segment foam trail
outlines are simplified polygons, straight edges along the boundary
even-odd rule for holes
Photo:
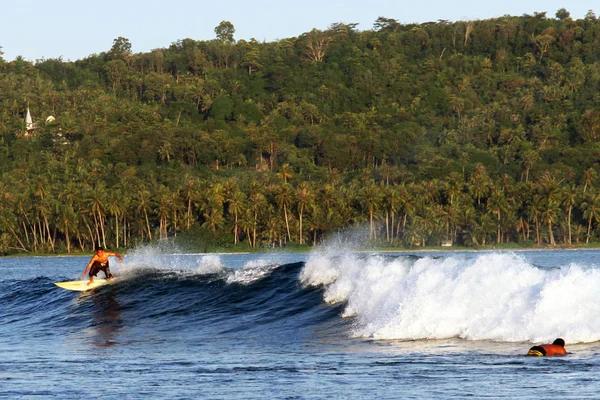
[[[474,258],[455,256],[437,259],[427,257],[416,260],[407,257],[387,258],[377,255],[362,257],[346,253],[340,256],[325,253],[311,254],[299,277],[304,285],[322,285],[326,287],[324,298],[328,303],[347,302],[343,316],[354,316],[357,324],[353,335],[378,339],[438,339],[456,337],[475,340],[518,341],[540,342],[562,337],[569,343],[600,341],[600,304],[597,300],[597,289],[600,285],[600,272],[598,268],[573,264],[550,270],[545,270],[535,267],[518,255],[495,253],[479,255]]]
[[[221,259],[218,255],[208,254],[203,255],[193,254],[181,254],[177,248],[169,241],[164,241],[156,244],[139,247],[128,251],[128,253],[123,264],[111,263],[111,269],[124,275],[131,274],[135,274],[146,269],[150,269],[180,273],[187,275],[195,275],[218,274],[226,271],[227,267],[223,265]]]

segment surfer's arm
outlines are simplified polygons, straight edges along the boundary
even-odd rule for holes
[[[122,263],[123,262],[123,258],[122,257],[119,253],[113,252],[107,254],[110,256],[113,256],[118,257],[119,261],[120,262]]]
[[[93,263],[96,259],[96,256],[94,255],[86,267],[83,273],[82,272],[82,276],[86,275],[91,267]]]

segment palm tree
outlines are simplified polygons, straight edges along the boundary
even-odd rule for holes
[[[174,154],[173,151],[173,147],[171,143],[168,139],[165,139],[160,147],[159,146],[158,152],[159,158],[164,161],[165,160],[169,163],[171,162],[171,158]]]
[[[21,223],[25,236],[26,243],[31,246],[31,241],[29,235],[30,230],[33,238],[33,248],[36,249],[37,247],[37,241],[34,235],[34,226],[31,221],[29,217],[30,211],[32,208],[31,200],[31,196],[28,195],[28,191],[23,191],[19,190],[16,195],[15,202],[16,212],[17,216],[21,218]]]
[[[54,243],[52,238],[48,216],[51,209],[48,197],[48,184],[45,176],[38,176],[34,184],[34,194],[36,197],[37,202],[35,204],[38,214],[42,217],[38,219],[40,239],[43,245],[44,244],[49,241],[52,251],[54,251]],[[44,235],[46,235],[46,239],[44,239]]]
[[[552,224],[555,223],[558,217],[558,213],[559,207],[557,202],[553,198],[549,198],[551,199],[546,200],[545,204],[542,210],[542,218],[548,225],[549,240],[551,245],[555,245],[554,235],[552,229]]]
[[[156,207],[154,210],[155,214],[159,217],[159,235],[161,239],[165,239],[168,235],[168,220],[172,208],[170,203],[171,199],[169,193],[167,189],[164,185],[160,184],[155,189],[155,203]]]
[[[252,214],[252,247],[256,247],[257,242],[256,241],[257,233],[259,222],[259,217],[264,208],[267,204],[266,198],[263,193],[255,189],[250,195],[248,199],[248,203],[249,209]]]
[[[487,208],[488,212],[496,216],[497,218],[497,243],[501,243],[502,239],[501,224],[501,217],[502,213],[506,211],[508,207],[508,203],[504,193],[501,188],[494,188],[489,198],[488,197]]]
[[[524,217],[520,216],[517,220],[515,227],[517,234],[521,231],[523,243],[524,242],[528,239],[528,235],[525,233],[529,231],[529,225],[527,221],[522,218]]]
[[[456,236],[457,226],[459,222],[460,208],[458,204],[452,204],[442,207],[440,204],[440,208],[438,211],[440,220],[444,222],[444,225],[446,233],[446,240],[454,240]]]
[[[100,181],[92,188],[88,190],[88,194],[87,198],[88,204],[88,211],[93,216],[95,228],[97,233],[98,245],[102,245],[106,248],[106,238],[104,226],[105,222],[104,209],[107,197],[106,186],[104,182]],[[103,242],[99,242],[101,238]]]
[[[239,218],[245,208],[245,196],[242,192],[237,189],[235,189],[230,195],[228,199],[229,207],[229,212],[233,214],[234,218],[234,225],[233,229],[234,235],[234,245],[237,245],[239,238]]]
[[[583,193],[585,194],[588,187],[593,187],[593,184],[597,177],[597,172],[592,168],[588,168],[584,173],[584,186]]]
[[[444,184],[445,191],[449,200],[449,204],[452,205],[454,204],[454,200],[463,190],[463,185],[464,185],[462,177],[457,172],[451,172],[447,180]]]
[[[275,196],[278,206],[283,209],[288,241],[291,241],[291,237],[289,224],[288,209],[291,205],[293,193],[293,188],[289,184],[285,183],[280,187]]]
[[[414,216],[410,221],[405,228],[403,235],[403,240],[405,244],[411,246],[418,245],[424,241],[424,235],[425,227],[424,229],[422,218],[418,216]]]
[[[540,158],[540,157],[537,151],[533,150],[529,150],[524,153],[523,158],[523,167],[525,170],[524,174],[525,176],[525,182],[528,182],[529,174],[529,173],[531,169]]]
[[[543,200],[540,195],[535,195],[530,202],[528,208],[528,212],[529,218],[534,220],[536,228],[536,242],[538,246],[541,244],[540,232],[539,229],[539,221],[542,211],[543,204]]]
[[[310,187],[308,182],[303,182],[296,188],[296,196],[298,212],[299,230],[299,243],[302,244],[304,243],[303,232],[303,214],[305,207],[313,201],[313,193]]]
[[[122,192],[118,189],[113,189],[110,194],[107,207],[107,211],[112,215],[115,221],[115,244],[118,249],[120,242],[119,238],[120,232],[119,223],[120,215],[122,211],[123,203],[122,196],[123,198]]]
[[[239,224],[240,228],[244,233],[248,242],[248,247],[253,247],[252,237],[251,232],[254,226],[254,219],[250,208],[246,208],[241,216],[240,215]]]
[[[563,192],[561,204],[567,209],[567,219],[568,239],[567,243],[572,245],[572,235],[571,222],[572,210],[577,200],[577,190],[575,185],[569,185]]]
[[[583,212],[583,216],[588,222],[586,241],[587,245],[589,242],[591,231],[592,221],[597,223],[600,218],[600,195],[593,194],[588,196],[588,199],[580,205],[580,208]]]
[[[186,175],[184,179],[183,194],[186,204],[186,216],[185,221],[186,225],[186,229],[189,230],[192,222],[192,204],[198,200],[199,196],[199,189],[200,183],[197,178],[193,178],[188,175]]]
[[[401,205],[401,209],[403,213],[402,224],[402,229],[403,235],[406,228],[408,218],[411,217],[412,218],[415,213],[416,207],[415,199],[416,195],[414,192],[415,185],[411,184],[408,189],[402,184],[399,189],[401,198],[403,199]],[[399,237],[400,223],[399,221],[397,235]]]
[[[148,213],[152,208],[151,199],[151,194],[149,190],[144,186],[138,188],[135,199],[137,203],[136,209],[139,214],[143,214],[145,222],[146,227],[146,231],[149,239],[152,240],[152,232],[150,226],[149,218]]]
[[[63,230],[65,238],[65,243],[67,247],[67,252],[70,253],[71,251],[71,233],[74,228],[75,230],[75,224],[77,220],[77,217],[75,213],[71,204],[65,203],[60,203],[59,208],[59,219],[57,225]]]
[[[420,217],[423,229],[422,245],[425,246],[427,239],[431,239],[434,233],[440,225],[439,215],[436,214],[435,208],[429,207],[423,207],[422,213]]]
[[[473,229],[477,222],[477,214],[471,198],[471,201],[466,201],[462,202],[458,209],[457,223],[465,233],[473,232]],[[471,233],[471,241],[475,244],[476,238],[474,241]]]
[[[6,232],[10,231],[13,235],[15,239],[18,243],[20,247],[16,249],[18,249],[27,252],[27,249],[20,239],[19,235],[16,232],[18,221],[14,214],[10,211],[8,207],[4,207],[0,205],[0,232]],[[6,246],[10,248],[10,240],[6,238]]]
[[[399,190],[395,187],[391,187],[386,190],[384,194],[384,202],[386,209],[386,228],[387,240],[393,243],[395,237],[394,232],[395,220],[395,216],[400,207],[401,201],[400,194]],[[388,214],[391,218],[391,231],[388,225]]]
[[[224,224],[224,219],[223,215],[221,211],[217,209],[213,209],[209,212],[204,214],[205,222],[201,225],[204,227],[208,227],[214,234],[218,230],[222,228]]]
[[[179,230],[179,222],[182,218],[183,210],[180,195],[178,191],[170,191],[167,195],[168,198],[167,201],[172,217],[172,223],[173,233],[176,235]]]
[[[469,181],[468,191],[471,195],[477,199],[478,206],[481,202],[481,198],[485,197],[490,193],[491,182],[488,176],[484,166],[482,164],[478,164],[475,166],[475,170]]]
[[[440,199],[440,189],[442,185],[439,180],[435,179],[436,180],[427,181],[423,182],[420,187],[422,196],[426,202],[434,204],[439,203]]]
[[[575,224],[573,227],[573,236],[575,240],[575,243],[579,244],[583,237],[585,233],[585,227],[579,224]]]
[[[220,183],[216,183],[212,184],[209,191],[210,193],[211,198],[213,198],[216,203],[222,205],[225,201],[226,196],[225,187]]]
[[[129,216],[135,213],[135,209],[133,207],[134,192],[131,187],[127,181],[122,181],[119,186],[119,190],[122,194],[120,208],[121,206],[122,229],[122,233],[123,247],[127,247],[128,243],[131,233],[130,227],[131,223]]]
[[[280,241],[280,223],[279,219],[273,216],[267,220],[265,234],[268,243],[274,248],[278,240]]]
[[[75,211],[75,205],[80,191],[78,185],[71,181],[69,181],[62,189],[58,196],[59,202],[58,224],[61,225],[65,236],[65,241],[67,248],[67,252],[71,253],[71,234],[73,230],[78,231],[77,224],[79,218]]]
[[[479,219],[479,224],[475,226],[475,231],[481,238],[481,245],[485,246],[487,238],[496,233],[497,227],[497,222],[495,222],[491,214],[486,213],[482,213]]]
[[[341,228],[348,225],[351,218],[347,215],[350,209],[344,201],[344,188],[340,186],[336,187],[329,183],[326,183],[320,195],[319,201],[322,207],[322,211],[326,220],[326,224],[327,228],[332,230]]]
[[[281,171],[277,174],[284,182],[286,185],[289,178],[290,180],[293,176],[293,171],[290,165],[286,163],[284,163],[281,168]]]
[[[361,188],[359,195],[359,200],[364,208],[368,209],[369,215],[369,222],[370,226],[369,235],[369,240],[376,239],[376,235],[374,223],[374,216],[375,212],[379,207],[381,203],[382,198],[381,194],[381,190],[370,180],[366,185]]]

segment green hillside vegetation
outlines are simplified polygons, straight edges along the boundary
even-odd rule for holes
[[[475,21],[400,24],[394,19],[379,18],[371,30],[360,31],[355,24],[333,24],[329,29],[273,42],[234,40],[235,26],[225,21],[215,28],[216,40],[183,39],[147,53],[132,54],[129,40],[119,36],[108,51],[72,62],[54,58],[30,63],[19,57],[11,61],[0,59],[0,253],[82,251],[101,245],[117,249],[172,236],[193,243],[235,249],[313,245],[347,227],[366,226],[371,240],[379,247],[435,246],[449,239],[456,245],[480,247],[504,243],[538,246],[592,243],[599,241],[600,191],[597,187],[600,155],[600,22],[592,11],[576,21],[563,8],[552,18],[543,13]],[[24,128],[28,106],[37,124],[30,132]]]

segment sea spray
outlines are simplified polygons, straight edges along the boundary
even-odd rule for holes
[[[203,274],[215,274],[223,272],[225,268],[219,255],[208,254],[201,256],[197,270],[198,273]]]
[[[124,263],[120,265],[114,270],[122,275],[131,275],[142,274],[149,270],[178,273],[188,275],[222,274],[227,268],[223,264],[219,255],[211,254],[182,254],[179,249],[172,241],[166,240],[148,245],[140,246],[129,250],[125,259]]]
[[[163,241],[156,244],[140,246],[129,251],[124,263],[117,271],[123,276],[134,276],[157,272],[168,273],[169,279],[175,275],[185,278],[191,276],[218,275],[229,284],[235,283],[245,285],[254,283],[268,276],[288,258],[279,254],[260,255],[258,259],[248,261],[244,261],[243,265],[230,265],[223,262],[224,256],[230,260],[236,255],[208,254],[181,254],[178,248],[171,241]]]
[[[230,284],[235,283],[246,285],[254,283],[264,278],[272,273],[275,269],[279,267],[279,264],[276,264],[268,258],[263,258],[256,260],[252,260],[245,264],[243,268],[232,271],[225,281]]]
[[[343,316],[356,318],[353,335],[378,339],[439,339],[455,337],[474,340],[519,341],[546,341],[562,336],[570,343],[600,341],[600,304],[595,300],[597,289],[600,285],[600,270],[594,266],[584,267],[574,264],[552,269],[540,269],[521,257],[511,253],[478,253],[474,255],[451,255],[439,258],[427,257],[418,258],[402,256],[388,257],[379,254],[363,255],[348,252],[319,251],[310,256],[300,274],[300,281],[307,286],[325,286],[324,300],[329,303],[346,303]]]

